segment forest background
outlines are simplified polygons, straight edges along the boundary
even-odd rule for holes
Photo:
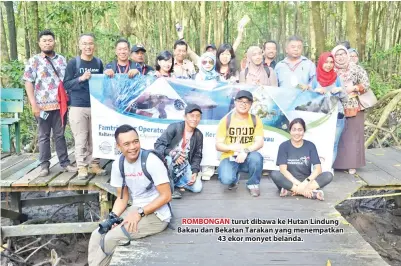
[[[367,115],[365,147],[379,146],[400,145],[401,127],[401,2],[358,2],[354,1],[340,2],[303,2],[299,1],[277,2],[236,2],[232,1],[218,2],[201,1],[129,2],[97,2],[3,1],[0,6],[1,24],[1,61],[0,78],[2,87],[25,88],[21,79],[26,61],[35,54],[40,52],[37,42],[37,33],[44,29],[52,29],[56,36],[56,51],[69,59],[79,54],[78,38],[81,33],[93,32],[97,39],[97,48],[96,55],[106,63],[115,57],[114,42],[121,37],[127,38],[132,44],[143,43],[147,50],[147,63],[153,66],[157,53],[166,49],[171,51],[177,36],[174,25],[178,22],[184,25],[184,35],[192,49],[201,54],[208,43],[219,45],[226,42],[232,44],[237,36],[238,23],[245,14],[251,19],[245,28],[242,41],[236,53],[238,61],[242,59],[246,48],[252,45],[262,46],[265,41],[272,39],[279,43],[279,59],[284,58],[284,44],[287,37],[296,34],[304,39],[304,54],[315,62],[322,51],[330,51],[339,40],[349,40],[352,47],[358,49],[360,61],[369,74],[372,89],[380,101]],[[37,126],[28,103],[26,100],[22,117],[22,140],[28,152],[36,150]],[[71,131],[67,127],[66,136],[70,145],[73,141]]]

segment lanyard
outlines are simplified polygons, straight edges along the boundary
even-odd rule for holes
[[[301,61],[294,65],[294,67],[292,67],[288,64],[289,69],[293,72],[297,69],[297,67],[302,63],[302,59]]]
[[[125,71],[123,72],[121,70],[119,65],[117,63],[118,73],[123,73],[125,74],[126,72],[127,74],[130,68],[129,63],[126,65]]]
[[[145,75],[146,67],[145,63],[143,66],[143,67],[138,63],[136,63],[136,66],[139,72],[142,72],[142,75]]]

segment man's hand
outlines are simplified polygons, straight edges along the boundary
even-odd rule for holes
[[[132,69],[128,71],[128,77],[131,78],[132,78],[140,72],[136,69]]]
[[[344,90],[340,87],[335,87],[337,88],[333,88],[331,91],[332,94],[335,94],[343,91]]]
[[[113,78],[114,76],[114,71],[112,69],[108,69],[104,71],[104,74],[108,76],[109,78]]]
[[[137,226],[142,217],[140,215],[137,211],[133,211],[129,213],[122,223],[122,225],[123,227],[126,223],[126,228],[128,232],[133,233],[137,232]]]
[[[246,159],[248,154],[244,152],[240,152],[237,156],[235,161],[238,163],[243,163]]]
[[[79,77],[79,81],[82,82],[90,79],[91,77],[91,73],[90,71],[86,71],[83,75]]]
[[[320,87],[316,89],[315,88],[315,92],[322,94],[322,95],[327,93],[326,89],[325,89],[321,87]]]
[[[198,173],[193,173],[191,176],[191,180],[186,184],[190,186],[191,186],[196,182],[197,174]]]
[[[39,117],[40,116],[40,112],[41,110],[39,106],[35,103],[33,104],[32,105],[32,113],[33,113],[35,117]]]
[[[184,25],[181,25],[181,30],[177,32],[177,34],[179,39],[183,39],[184,37]]]
[[[309,85],[305,84],[299,84],[298,87],[303,91],[309,90]]]
[[[181,154],[177,160],[176,159],[176,164],[182,165],[180,164],[184,163],[185,159],[185,155],[184,152],[181,152]]]
[[[159,78],[163,75],[158,71],[155,71],[155,75],[158,79]]]

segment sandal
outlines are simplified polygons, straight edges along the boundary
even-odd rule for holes
[[[324,192],[321,190],[313,190],[312,193],[312,199],[316,199],[322,201],[324,201]]]
[[[289,195],[289,191],[283,188],[281,188],[280,195],[280,197],[285,197]]]

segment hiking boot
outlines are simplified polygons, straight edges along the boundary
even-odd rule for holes
[[[70,164],[64,167],[63,168],[64,172],[69,172],[74,173],[78,171],[77,167],[73,166],[75,165]]]
[[[228,190],[234,190],[238,189],[239,181],[236,181],[236,182],[229,185],[228,186]]]
[[[101,168],[99,164],[92,164],[89,166],[88,173],[93,174],[100,176],[104,176],[107,175],[107,171]]]
[[[172,195],[172,199],[181,199],[182,197],[182,195],[179,191],[175,190],[174,191]]]
[[[87,167],[79,167],[78,170],[78,179],[80,180],[84,180],[88,178],[88,171]]]
[[[253,185],[247,185],[248,190],[249,189],[251,196],[256,197],[257,197],[261,194],[260,193],[259,185],[255,185],[257,184]]]
[[[49,167],[42,167],[40,172],[39,173],[39,177],[44,177],[49,175],[50,171],[49,172]]]

